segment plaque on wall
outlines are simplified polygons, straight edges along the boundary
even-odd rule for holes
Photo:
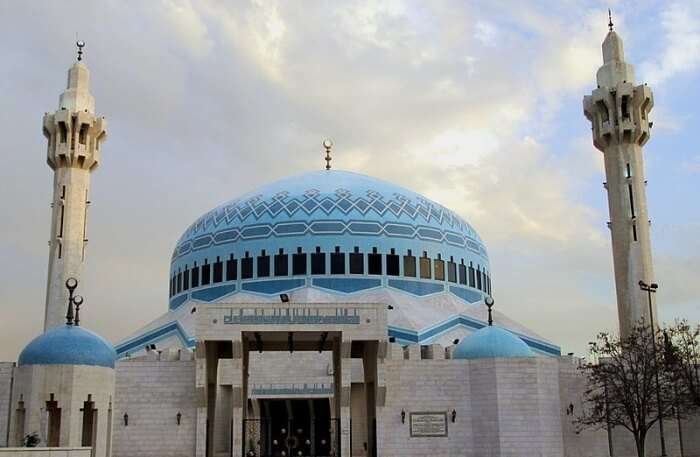
[[[448,437],[447,417],[447,413],[443,412],[412,412],[410,415],[410,437]]]

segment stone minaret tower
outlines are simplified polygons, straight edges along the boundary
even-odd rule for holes
[[[653,282],[650,236],[650,221],[648,217],[642,146],[649,140],[651,124],[648,116],[653,104],[652,92],[646,84],[636,85],[633,66],[625,62],[622,39],[613,31],[612,20],[609,25],[610,29],[602,45],[604,63],[597,73],[597,87],[590,96],[585,96],[583,102],[585,116],[592,122],[592,133],[594,146],[603,152],[607,182],[603,185],[607,189],[610,218],[609,227],[611,231],[620,331],[621,336],[627,336],[631,328],[642,319],[649,323],[648,294],[640,289],[639,280],[649,284]],[[654,319],[657,316],[654,303]]]
[[[43,132],[48,141],[47,162],[54,172],[51,233],[49,242],[50,250],[46,296],[44,330],[63,324],[65,320],[65,304],[68,298],[65,283],[69,277],[81,278],[87,242],[87,211],[89,204],[90,174],[98,166],[101,144],[106,138],[106,122],[104,118],[95,116],[95,101],[89,90],[89,70],[82,61],[83,42],[78,42],[78,61],[69,69],[67,89],[59,96],[59,110],[52,114],[45,114],[43,120]]]

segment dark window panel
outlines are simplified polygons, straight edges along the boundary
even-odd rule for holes
[[[427,256],[427,252],[423,251],[423,256],[419,259],[420,271],[420,278],[425,279],[432,279],[431,268],[431,260]]]
[[[287,276],[289,272],[288,271],[288,255],[283,253],[283,249],[280,249],[278,254],[274,258],[274,276]]]
[[[480,267],[477,267],[476,277],[477,283],[477,289],[482,290],[482,274],[480,270]]]
[[[202,286],[207,285],[211,282],[211,265],[209,265],[207,259],[205,259],[205,262],[203,266],[202,264],[201,271],[201,282]]]
[[[302,248],[298,248],[297,253],[293,254],[292,259],[292,275],[306,275],[307,269],[307,254],[302,252]]]
[[[257,277],[270,277],[270,256],[266,254],[266,250],[262,250],[261,255],[257,259]]]
[[[326,271],[325,272],[326,264],[326,254],[320,251],[320,247],[316,247],[316,252],[311,254],[311,275],[324,275]]]
[[[465,264],[464,265],[464,260],[462,259],[460,264],[459,265],[459,283],[462,284],[467,284],[467,268]]]
[[[237,259],[234,259],[233,254],[231,254],[229,259],[226,262],[226,281],[233,281],[237,279]]]
[[[335,252],[331,253],[330,259],[331,261],[331,269],[330,274],[345,274],[345,253],[340,252],[340,248],[336,246]]]
[[[182,273],[180,272],[178,272],[177,277],[177,293],[180,293],[182,290]]]
[[[185,291],[189,289],[190,281],[190,273],[188,268],[186,264],[183,274],[183,291]]]
[[[359,252],[359,248],[355,247],[353,252],[349,254],[349,270],[350,274],[364,274],[364,255]]]
[[[219,283],[223,281],[223,263],[217,255],[216,261],[213,265],[213,278],[212,282],[215,283]]]
[[[453,257],[450,257],[450,261],[447,264],[447,277],[449,282],[456,283],[457,281],[457,266],[455,262],[454,261]]]
[[[373,275],[382,275],[382,256],[377,252],[377,248],[375,247],[370,255],[368,253],[368,274]]]
[[[412,255],[411,250],[407,250],[407,255],[405,255],[403,259],[404,263],[404,276],[409,277],[416,277],[416,257]]]
[[[241,259],[241,279],[249,279],[253,277],[253,258],[248,256],[249,254],[246,250],[245,257]]]
[[[468,269],[469,275],[469,286],[471,287],[475,287],[476,283],[475,280],[475,270],[474,270],[472,262],[471,261]]]
[[[436,260],[434,265],[435,269],[435,279],[438,280],[444,281],[445,277],[445,263],[442,259],[440,254],[438,254],[438,256]]]
[[[199,276],[200,270],[195,261],[192,271],[191,269],[191,282],[192,288],[200,287],[199,286]]]
[[[387,275],[392,276],[398,276],[400,273],[400,263],[399,256],[395,254],[395,249],[392,248],[389,254],[386,255],[386,263]]]

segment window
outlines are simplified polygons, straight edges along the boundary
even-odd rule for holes
[[[58,403],[54,399],[54,394],[50,394],[50,400],[46,402],[46,410],[48,413],[48,429],[47,446],[52,447],[60,447],[61,414],[61,408],[58,407]]]
[[[349,254],[349,263],[350,261],[349,269],[350,274],[364,274],[364,258],[363,254],[359,252],[359,247],[355,247],[353,252]]]
[[[476,275],[477,285],[477,289],[482,290],[482,274],[479,266],[478,265]]]
[[[386,255],[386,261],[387,275],[392,276],[398,276],[400,273],[399,260],[399,256],[395,254],[395,249],[392,248],[389,254]]]
[[[185,291],[189,289],[190,278],[190,274],[187,265],[185,265],[185,269],[183,273],[183,290]]]
[[[283,253],[283,249],[280,248],[277,255],[274,256],[274,276],[288,276],[288,255]]]
[[[216,256],[216,261],[213,265],[213,283],[219,283],[223,281],[223,262],[221,262],[220,257]]]
[[[455,263],[453,258],[451,255],[450,260],[447,264],[447,277],[449,282],[457,283],[457,280],[456,263]]]
[[[67,128],[65,122],[61,121],[60,123],[59,121],[59,130],[60,142],[62,143],[66,143],[67,141]]]
[[[435,271],[435,279],[438,280],[444,281],[445,277],[445,263],[443,259],[442,261],[441,254],[438,254],[438,256],[436,260],[434,265]]]
[[[316,247],[316,252],[311,254],[311,275],[321,275],[325,274],[326,268],[325,270],[326,264],[326,257],[325,253],[321,252],[320,247]]]
[[[204,261],[204,265],[202,265],[201,270],[201,282],[202,286],[207,285],[211,282],[211,265],[208,264],[208,260],[206,258]]]
[[[419,261],[420,269],[420,278],[425,279],[432,279],[431,270],[431,260],[427,257],[427,253],[428,252],[424,251],[422,256]]]
[[[345,274],[345,254],[340,251],[340,246],[335,246],[335,252],[331,253],[330,259],[331,261],[331,269],[330,274]]]
[[[410,248],[404,258],[404,276],[411,277],[416,277],[416,257],[412,255]]]
[[[192,270],[191,271],[191,284],[192,288],[198,287],[199,285],[199,267],[198,267],[196,262],[194,262],[194,265]]]
[[[307,269],[307,254],[302,252],[302,248],[298,247],[296,253],[292,257],[292,270],[293,268],[292,275],[306,275]]]
[[[237,259],[235,259],[232,253],[229,258],[226,262],[226,281],[232,281],[237,279]]]
[[[86,139],[89,126],[88,124],[81,124],[79,131],[79,141],[78,141],[81,145],[85,145],[86,143]]]
[[[266,254],[266,250],[262,250],[260,255],[257,259],[257,277],[270,277],[270,256]]]
[[[378,251],[376,247],[374,247],[371,254],[368,255],[368,273],[371,275],[382,275],[382,256],[376,251]]]
[[[174,282],[171,277],[171,279],[169,282],[169,295],[171,298],[174,294]]]
[[[249,251],[245,251],[245,257],[241,261],[241,279],[249,279],[253,277],[253,258],[249,256]]]
[[[464,259],[461,259],[461,262],[459,266],[459,283],[462,284],[466,285],[467,283],[467,268],[465,264],[464,263]]]
[[[471,261],[468,269],[469,275],[469,286],[471,287],[475,287],[476,283],[475,280],[475,271],[473,267],[473,263]]]
[[[177,293],[180,293],[182,290],[182,272],[179,271],[177,275]]]

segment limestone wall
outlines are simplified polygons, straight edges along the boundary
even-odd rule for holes
[[[49,448],[0,448],[0,456],[3,457],[91,457],[91,447],[71,447]]]
[[[11,403],[12,378],[15,364],[11,362],[0,362],[0,447],[8,446],[9,419]]]
[[[154,352],[145,357],[127,359],[117,363],[116,372],[116,390],[114,406],[113,437],[112,457],[152,457],[191,457],[195,455],[196,415],[195,380],[195,362],[190,351],[158,354]],[[181,422],[178,426],[176,418],[178,411],[181,415]],[[128,414],[128,426],[124,422],[124,414]]]

